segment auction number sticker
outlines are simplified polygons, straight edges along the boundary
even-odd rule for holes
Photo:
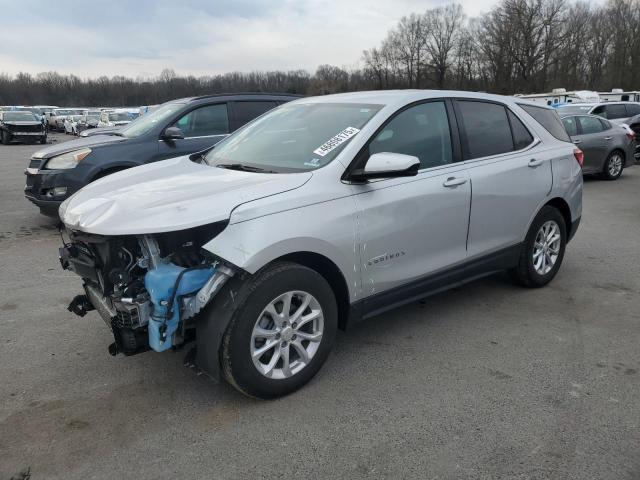
[[[312,152],[322,157],[326,155],[346,141],[358,133],[360,130],[354,127],[348,127],[330,139],[322,145]]]

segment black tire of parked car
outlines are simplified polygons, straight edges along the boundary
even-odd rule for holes
[[[228,382],[245,395],[265,399],[274,398],[289,394],[305,385],[319,370],[327,358],[334,344],[338,321],[338,316],[336,300],[331,288],[325,279],[317,272],[299,264],[288,262],[279,262],[267,266],[243,283],[234,294],[235,303],[238,307],[233,313],[223,338],[220,353],[220,359],[223,373]],[[250,345],[252,332],[256,322],[262,311],[273,299],[286,292],[300,290],[310,293],[318,300],[323,311],[324,325],[323,335],[319,348],[306,367],[289,378],[281,379],[269,379],[258,371],[251,358]]]
[[[46,134],[42,136],[41,135],[40,142],[42,144],[46,144],[47,142],[47,136]]]
[[[9,133],[5,131],[2,131],[1,134],[1,141],[3,145],[8,145],[10,142],[11,138]]]
[[[624,155],[620,151],[616,150],[616,151],[611,152],[604,163],[602,175],[604,179],[611,181],[616,180],[622,175],[624,168],[624,161],[625,163]],[[617,157],[622,157],[622,166],[616,175],[612,175],[609,170],[609,164]]]
[[[567,233],[565,221],[563,216],[555,207],[546,204],[539,212],[533,220],[521,249],[518,265],[509,271],[510,275],[515,282],[523,286],[531,288],[538,288],[547,285],[556,275],[562,263],[565,251],[567,240]],[[537,272],[534,266],[533,258],[534,246],[538,232],[547,221],[554,221],[559,227],[561,234],[561,241],[559,253],[555,263],[550,271],[544,275]]]

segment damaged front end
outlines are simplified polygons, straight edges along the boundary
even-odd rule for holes
[[[83,280],[84,294],[74,298],[67,309],[81,316],[95,309],[113,332],[114,342],[108,347],[112,356],[120,353],[131,355],[152,349],[159,352],[179,347],[195,338],[195,317],[234,274],[234,267],[215,257],[200,247],[225,229],[226,221],[179,231],[149,235],[109,236],[91,234],[67,229],[68,238],[59,250],[62,268],[76,272]]]

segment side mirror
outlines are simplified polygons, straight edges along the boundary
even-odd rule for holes
[[[169,127],[164,130],[162,137],[167,140],[171,140],[184,139],[184,135],[180,128],[176,127]]]
[[[420,163],[419,159],[414,156],[396,153],[384,152],[372,154],[363,169],[354,170],[351,175],[351,179],[357,181],[365,181],[370,179],[383,178],[408,177],[417,175],[419,169]]]

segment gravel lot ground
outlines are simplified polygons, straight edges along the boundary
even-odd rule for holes
[[[82,319],[65,311],[69,300],[80,291],[79,278],[60,269],[57,257],[59,241],[54,225],[22,197],[25,163],[38,146],[0,145],[0,480],[29,468],[33,479],[172,478],[279,478],[564,479],[640,479],[640,207],[640,167],[628,169],[618,182],[586,180],[582,226],[569,248],[559,275],[547,289],[527,290],[513,286],[502,274],[394,311],[339,336],[336,349],[318,376],[302,391],[277,401],[256,401],[243,397],[226,384],[217,384],[182,367],[183,352],[111,358],[106,351],[112,336],[94,311]],[[65,141],[64,135],[51,135],[52,141]]]

